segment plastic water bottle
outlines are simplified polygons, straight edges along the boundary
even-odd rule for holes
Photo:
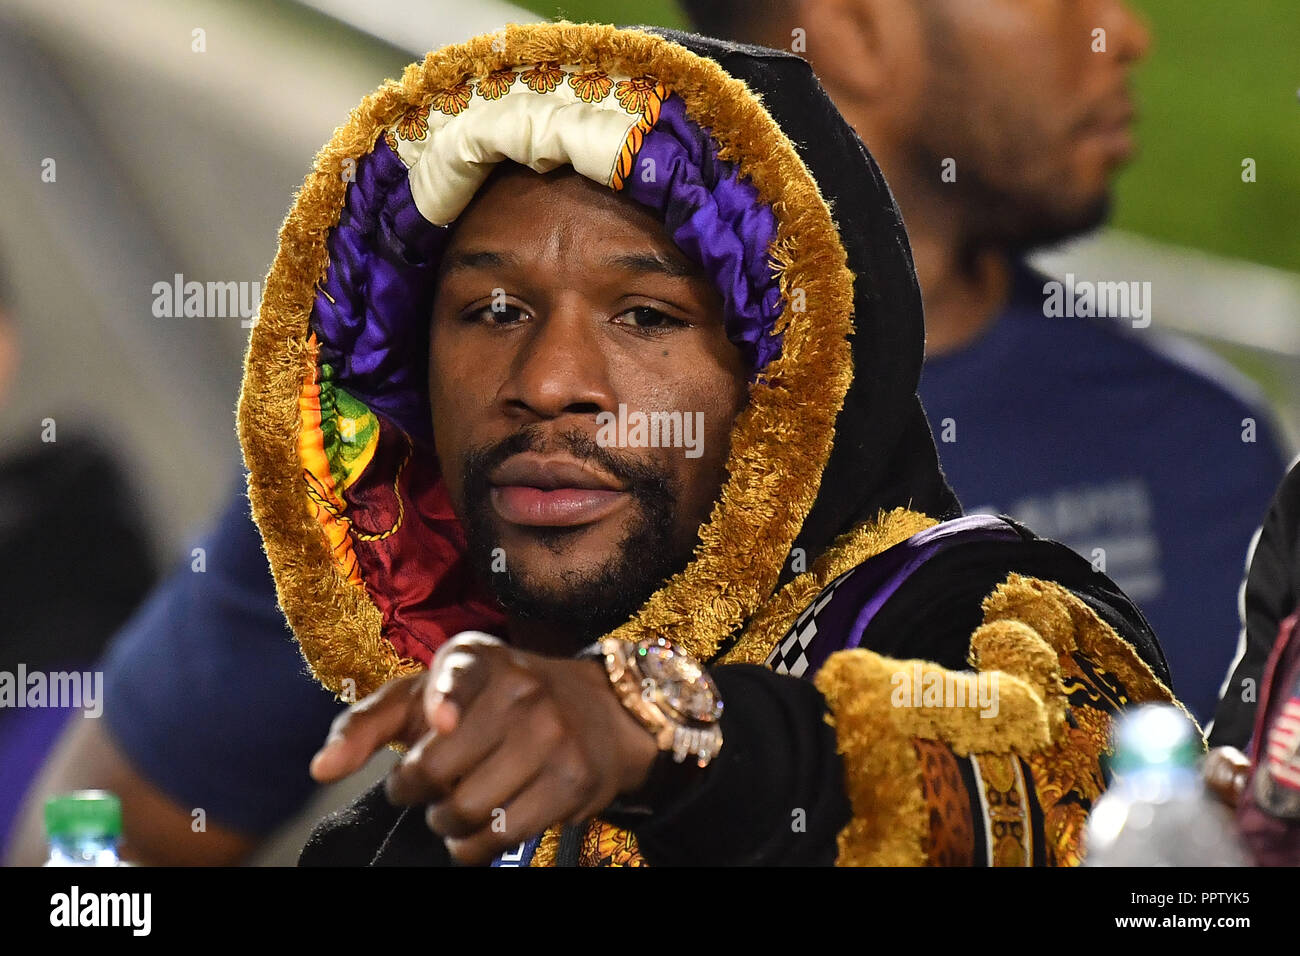
[[[1113,783],[1094,806],[1085,831],[1085,865],[1096,867],[1144,866],[1247,866],[1249,862],[1235,832],[1230,812],[1205,788],[1199,769],[1202,753],[1200,736],[1185,715],[1174,706],[1153,704],[1139,707],[1122,718],[1114,732]]]
[[[119,858],[118,851],[122,830],[121,803],[114,794],[101,790],[87,790],[58,795],[47,800],[44,811],[49,853],[45,866],[83,866],[110,867],[126,865]]]

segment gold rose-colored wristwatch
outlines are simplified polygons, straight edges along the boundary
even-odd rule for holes
[[[671,751],[674,760],[680,764],[689,755],[694,755],[699,767],[704,768],[721,749],[723,739],[719,723],[723,707],[716,684],[700,663],[670,642],[662,638],[633,642],[615,638],[604,638],[584,650],[580,656],[603,660],[612,686],[622,703],[655,738],[661,752]]]

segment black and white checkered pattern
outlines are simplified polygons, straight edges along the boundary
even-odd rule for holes
[[[766,665],[778,673],[802,678],[809,665],[809,661],[805,653],[817,633],[816,617],[833,598],[835,590],[859,568],[854,567],[837,578],[824,588],[817,597],[799,616],[791,628],[768,657]]]

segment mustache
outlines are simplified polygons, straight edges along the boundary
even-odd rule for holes
[[[628,492],[641,501],[654,501],[669,505],[677,501],[677,490],[669,470],[629,455],[621,454],[599,444],[591,437],[576,428],[548,435],[541,425],[528,425],[500,441],[475,448],[467,452],[462,466],[463,482],[467,504],[483,499],[489,493],[491,485],[488,476],[508,459],[525,452],[544,454],[562,451],[578,461],[593,464],[625,485]]]
[[[679,489],[669,469],[601,446],[579,429],[550,434],[540,423],[524,427],[503,440],[473,448],[462,459],[463,486],[461,507],[473,571],[507,611],[523,620],[550,622],[573,637],[572,652],[629,619],[648,596],[690,558],[674,552],[672,533]],[[618,479],[635,503],[635,515],[624,538],[595,572],[567,578],[559,594],[536,589],[510,565],[500,572],[491,569],[500,540],[492,516],[489,476],[510,457],[527,452],[543,454],[565,453]],[[583,529],[561,528],[531,528],[528,534],[558,556],[564,542]]]

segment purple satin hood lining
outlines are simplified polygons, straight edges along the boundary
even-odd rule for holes
[[[416,210],[404,165],[382,139],[357,164],[355,181],[349,186],[340,221],[326,240],[331,264],[316,297],[310,324],[320,344],[320,365],[330,367],[323,376],[361,400],[373,411],[388,416],[415,439],[431,439],[427,394],[427,330],[439,257],[451,229],[430,224]],[[780,353],[781,338],[770,333],[781,311],[781,295],[770,266],[770,247],[776,236],[776,218],[752,185],[740,179],[736,166],[718,159],[713,138],[686,115],[683,101],[673,94],[664,101],[657,125],[647,134],[622,193],[656,212],[681,251],[707,271],[722,295],[728,338],[743,349],[756,375]]]
[[[751,369],[763,370],[780,352],[780,337],[770,334],[781,312],[781,292],[772,274],[769,251],[778,231],[772,209],[760,201],[754,185],[740,179],[734,165],[718,160],[713,138],[686,115],[684,102],[674,94],[664,101],[657,124],[645,137],[622,193],[654,211],[665,224],[675,244],[710,275],[723,297],[725,325],[729,339],[744,350]]]
[[[415,439],[432,439],[427,386],[427,327],[432,308],[435,273],[449,230],[433,226],[418,213],[410,188],[407,168],[381,138],[372,151],[358,162],[355,181],[349,186],[340,220],[327,239],[330,263],[324,283],[318,289],[310,324],[320,343],[319,364],[330,368],[321,375],[363,401],[374,412],[386,415]]]

